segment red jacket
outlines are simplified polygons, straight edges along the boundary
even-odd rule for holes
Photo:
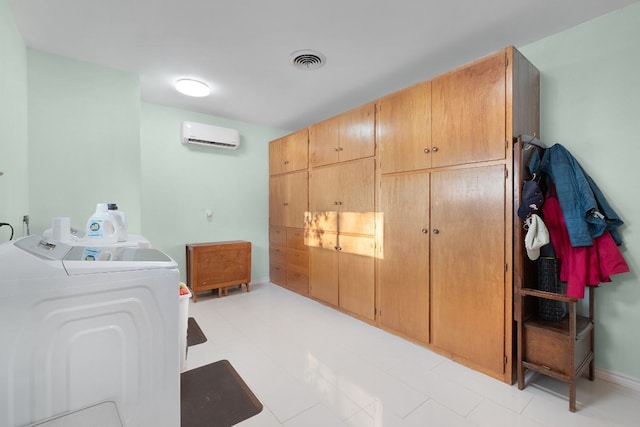
[[[606,231],[601,236],[593,238],[593,246],[573,247],[570,240],[565,221],[558,199],[551,191],[552,195],[548,196],[542,208],[545,224],[549,231],[550,237],[560,265],[560,280],[567,283],[566,295],[578,298],[583,298],[586,285],[596,286],[603,282],[611,282],[610,275],[627,272],[629,268],[610,233]]]

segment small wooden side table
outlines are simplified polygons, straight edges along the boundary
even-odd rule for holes
[[[240,286],[245,285],[248,293],[251,279],[251,243],[246,241],[225,241],[221,242],[195,243],[186,244],[187,284],[192,289],[193,301],[197,302],[197,292],[218,289],[218,296],[228,293],[227,288],[236,285]]]

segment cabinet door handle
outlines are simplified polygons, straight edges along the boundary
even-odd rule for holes
[[[287,202],[283,202],[284,207],[285,206],[288,206],[289,204]]]
[[[430,151],[430,149],[428,148],[424,148],[424,153],[429,153]]]
[[[339,147],[335,147],[334,150],[336,152],[340,151],[340,148]]]
[[[285,165],[289,164],[289,162],[290,161],[286,160],[284,162]]]
[[[433,229],[433,234],[439,234],[439,229]]]
[[[427,234],[428,232],[429,231],[425,228],[422,228],[421,232],[424,234]]]
[[[334,246],[334,249],[338,251],[341,251],[342,249],[342,248],[338,246]]]
[[[439,151],[438,150],[438,148],[439,147],[436,146],[432,147],[432,151],[435,152]]]

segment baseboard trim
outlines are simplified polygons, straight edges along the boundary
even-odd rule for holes
[[[627,388],[640,393],[640,379],[629,376],[611,371],[606,369],[600,368],[595,368],[595,374],[596,378],[613,383],[613,384]]]
[[[250,285],[263,284],[269,283],[270,282],[270,278],[268,277],[263,277],[258,279],[250,281]]]

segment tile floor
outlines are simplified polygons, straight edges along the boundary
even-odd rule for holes
[[[189,316],[194,317],[208,338],[208,342],[188,348],[187,370],[218,360],[228,359],[265,406],[261,413],[239,424],[243,427],[308,427],[501,426],[509,427],[518,426],[640,426],[640,393],[597,379],[592,383],[585,379],[579,382],[577,413],[568,412],[567,385],[539,375],[522,391],[464,367],[421,347],[273,284],[253,284],[249,293],[236,288],[223,298],[200,293],[197,304],[190,301]]]

